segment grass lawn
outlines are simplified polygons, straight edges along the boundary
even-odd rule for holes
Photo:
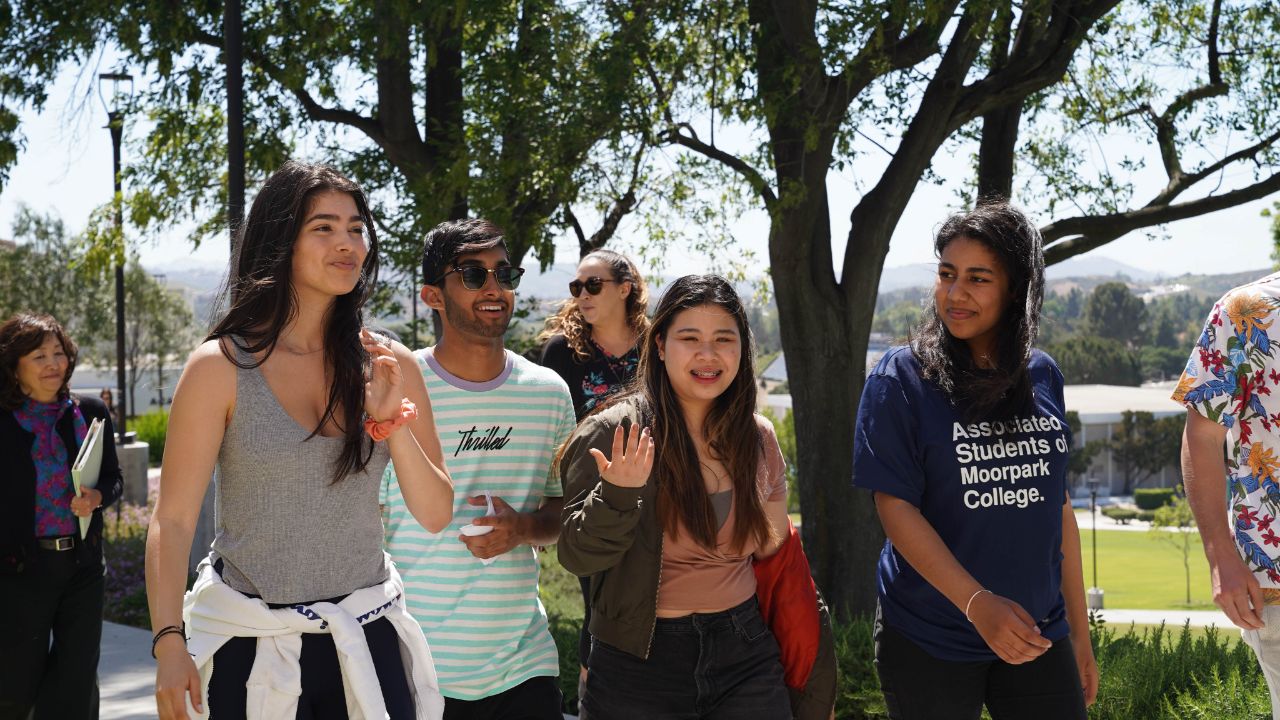
[[[1105,606],[1109,608],[1136,609],[1176,609],[1213,610],[1207,563],[1197,534],[1193,533],[1190,551],[1191,586],[1191,605],[1186,604],[1186,584],[1182,552],[1165,540],[1158,539],[1150,533],[1100,529],[1097,533],[1098,584],[1104,591]],[[1087,527],[1081,527],[1081,538],[1085,586],[1093,584],[1091,533]]]

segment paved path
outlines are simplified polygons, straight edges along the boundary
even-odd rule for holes
[[[103,625],[103,639],[99,669],[100,689],[100,720],[151,720],[156,718],[154,699],[155,665],[150,655],[150,633],[144,630],[107,622]],[[565,715],[566,720],[570,720],[576,716]]]
[[[103,637],[99,667],[100,691],[100,720],[140,720],[156,717],[154,698],[155,666],[150,654],[150,635],[148,631],[107,622],[103,627]]]
[[[1103,609],[1100,614],[1107,624],[1117,628],[1131,624],[1157,625],[1163,622],[1171,628],[1179,628],[1188,623],[1195,627],[1203,627],[1214,626],[1220,630],[1234,633],[1238,631],[1225,614],[1218,610],[1210,611],[1142,610],[1112,609]]]

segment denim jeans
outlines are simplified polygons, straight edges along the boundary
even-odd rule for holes
[[[791,712],[776,640],[764,622],[754,597],[727,611],[657,620],[648,659],[641,659],[594,638],[585,704],[589,716],[619,720],[790,720]]]

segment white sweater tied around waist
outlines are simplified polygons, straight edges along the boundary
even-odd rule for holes
[[[352,720],[384,720],[387,714],[374,664],[361,626],[385,617],[398,634],[401,657],[414,703],[416,720],[440,720],[444,707],[430,650],[418,622],[406,611],[402,579],[387,556],[388,576],[384,583],[354,591],[339,603],[321,602],[272,610],[262,599],[251,598],[227,586],[207,558],[201,562],[193,588],[184,597],[183,617],[188,635],[188,649],[200,673],[204,713],[196,713],[189,703],[188,712],[192,717],[208,718],[208,687],[216,651],[232,637],[257,637],[256,655],[247,683],[247,719],[270,720],[295,717],[301,690],[300,658],[303,632],[332,634],[343,679],[348,716]]]

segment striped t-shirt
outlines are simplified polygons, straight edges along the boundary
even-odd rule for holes
[[[429,348],[414,353],[425,380],[446,463],[455,488],[453,521],[441,533],[431,533],[421,527],[406,508],[392,466],[384,476],[382,495],[388,549],[404,581],[409,609],[420,623],[431,647],[442,693],[451,699],[476,700],[501,693],[531,678],[559,675],[558,655],[539,596],[537,555],[530,545],[519,546],[485,566],[459,539],[459,529],[485,513],[485,507],[469,505],[466,500],[487,490],[521,512],[535,511],[546,497],[561,497],[564,491],[552,461],[556,450],[574,430],[575,417],[567,385],[553,372],[507,351],[504,371],[491,381],[479,383],[462,380],[442,368]]]

